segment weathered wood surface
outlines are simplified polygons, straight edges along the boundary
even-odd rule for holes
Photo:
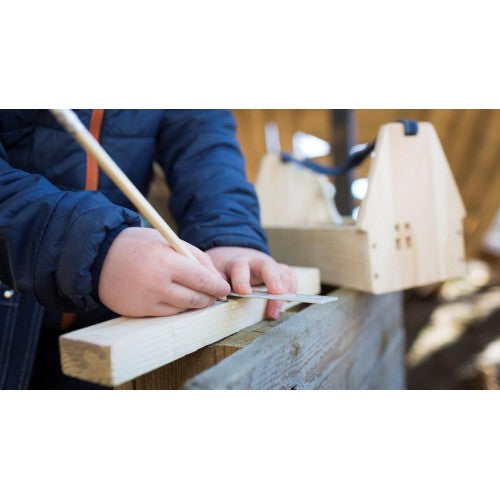
[[[249,344],[275,326],[306,306],[301,304],[281,313],[279,320],[265,320],[244,329],[219,341],[204,347],[197,351],[141,376],[128,383],[126,387],[121,386],[114,389],[136,389],[147,390],[156,389],[169,390],[182,389],[186,382],[200,373],[210,368]]]
[[[321,306],[313,305],[290,317],[260,336],[248,345],[187,382],[185,388],[192,389],[396,389],[404,388],[404,365],[403,356],[404,334],[402,323],[402,305],[400,292],[377,296],[341,289],[339,301]]]
[[[122,317],[60,336],[60,349],[62,370],[66,375],[107,386],[118,386],[232,334],[263,319],[265,311],[266,300],[242,299],[231,299],[225,303],[217,303],[206,309],[189,311],[175,316],[155,318],[128,318]],[[299,293],[316,294],[320,289],[319,271],[313,268],[295,268]],[[284,307],[290,307],[294,304],[288,303]]]
[[[404,360],[405,352],[405,332],[402,328],[394,332],[385,350],[369,375],[360,385],[358,389],[400,389],[405,387],[406,383]]]

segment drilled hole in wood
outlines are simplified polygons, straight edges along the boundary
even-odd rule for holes
[[[411,248],[412,244],[410,235],[409,237],[408,235],[406,238],[406,244],[408,248]]]
[[[372,249],[375,249],[376,247],[376,243],[373,243],[372,245]]]
[[[399,224],[395,224],[394,229],[397,231],[399,231],[400,228]]]
[[[401,242],[400,238],[396,238],[395,241],[396,248],[398,251],[401,247]]]
[[[374,279],[377,279],[379,277],[378,273],[375,273],[374,275]]]
[[[406,222],[404,226],[406,230],[409,230],[410,228],[410,223]]]

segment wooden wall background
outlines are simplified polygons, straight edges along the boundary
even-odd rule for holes
[[[385,123],[401,118],[405,118],[432,122],[438,133],[463,198],[467,211],[465,226],[467,253],[471,256],[479,253],[482,236],[492,222],[500,203],[500,110],[372,110],[356,110],[356,116],[359,142],[369,142],[375,137],[380,126]],[[282,150],[291,151],[292,147],[291,140],[294,132],[300,130],[331,141],[332,135],[331,110],[234,110],[238,126],[238,136],[247,161],[247,170],[250,181],[255,179],[261,159],[265,152],[264,124],[269,121],[275,121],[279,126]],[[367,164],[359,170],[359,175],[366,176]],[[320,161],[325,164],[332,162],[334,158],[326,158]]]

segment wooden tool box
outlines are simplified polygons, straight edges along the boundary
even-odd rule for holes
[[[290,163],[283,163],[277,155],[266,155],[255,183],[261,205],[262,221],[268,235],[271,252],[276,259],[291,265],[319,267],[323,282],[378,294],[439,282],[463,275],[465,264],[463,229],[465,209],[438,137],[431,123],[420,122],[417,135],[405,135],[402,123],[392,123],[382,126],[378,135],[369,173],[367,194],[361,205],[357,219],[340,217],[324,184],[325,177]]]

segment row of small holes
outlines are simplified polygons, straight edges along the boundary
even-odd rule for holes
[[[411,229],[410,228],[410,225],[407,221],[404,225],[404,229],[407,230]],[[399,231],[400,230],[400,226],[401,225],[397,224],[396,223],[394,227],[396,231]]]
[[[412,244],[410,235],[405,238],[406,244],[407,248],[411,248]],[[396,238],[395,241],[397,251],[401,249],[401,240],[400,238]]]
[[[395,241],[397,251],[401,248],[401,242],[400,238],[396,238]],[[406,240],[406,244],[408,248],[411,248],[411,238],[412,237],[408,236],[404,239]],[[407,230],[411,229],[410,228],[410,224],[408,222],[404,224],[404,228]],[[399,224],[395,224],[395,230],[399,232],[400,228]],[[457,234],[458,235],[462,235],[463,231],[458,229]],[[374,273],[374,277],[376,280],[379,276],[378,273]],[[461,257],[459,260],[463,262],[465,261],[465,257]],[[376,248],[376,244],[374,243],[373,242],[372,247],[374,249]]]

